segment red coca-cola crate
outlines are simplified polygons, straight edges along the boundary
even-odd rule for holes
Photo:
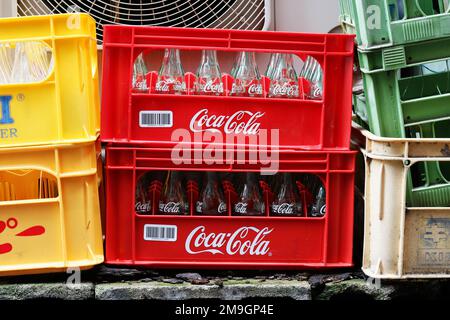
[[[344,150],[349,148],[351,120],[353,49],[353,36],[337,34],[308,34],[279,32],[201,29],[129,26],[104,26],[101,139],[105,142],[165,146],[174,144],[172,135],[175,129],[179,128],[202,133],[213,131],[229,134],[237,133],[236,128],[246,129],[239,132],[248,138],[262,129],[278,130],[279,142],[257,141],[259,145],[279,144],[280,147],[323,150],[336,148]],[[229,96],[231,77],[224,74],[225,96],[214,96],[194,95],[191,89],[194,76],[192,67],[186,75],[187,95],[158,94],[153,92],[156,67],[147,74],[150,90],[145,93],[132,93],[132,77],[134,61],[140,53],[161,51],[166,48],[179,48],[188,61],[190,55],[197,55],[193,64],[199,63],[199,52],[203,49],[210,49],[222,54],[234,55],[241,51],[252,51],[259,55],[274,53],[292,53],[304,62],[309,55],[321,64],[323,71],[323,95],[321,100],[308,100],[303,94],[293,99],[271,98],[267,97],[268,79],[263,77],[263,97],[243,97]],[[152,117],[156,114],[171,120],[161,126],[148,126],[143,117]],[[300,88],[304,88],[307,83],[299,79]],[[214,143],[227,144],[226,140]],[[162,61],[158,57],[155,66]],[[221,71],[229,73],[229,68]],[[195,127],[197,123],[201,128]]]
[[[184,216],[168,215],[157,215],[157,206],[160,187],[149,184],[152,209],[147,216],[136,212],[136,183],[145,173],[166,170],[185,171],[185,174],[200,171],[215,171],[229,173],[260,171],[262,166],[251,163],[248,152],[246,160],[240,163],[207,165],[203,163],[181,164],[175,165],[172,161],[170,148],[119,147],[110,145],[106,149],[106,193],[107,197],[106,214],[106,260],[107,264],[178,268],[239,268],[248,269],[281,268],[285,269],[347,267],[352,266],[354,166],[356,151],[280,151],[278,157],[278,171],[299,174],[313,174],[320,178],[326,191],[326,211],[323,217],[312,217],[307,214],[295,217],[271,216],[269,212],[270,193],[261,182],[266,209],[264,216],[241,217],[232,215],[231,205],[232,191],[224,187],[227,204],[227,214],[223,216],[198,216],[194,214],[195,192],[188,188],[189,214]],[[166,239],[154,238],[147,232],[156,229],[166,232]]]

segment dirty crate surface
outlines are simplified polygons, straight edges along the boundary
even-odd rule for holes
[[[365,156],[366,168],[365,197],[365,226],[363,270],[369,276],[376,278],[396,279],[405,278],[445,278],[450,277],[450,207],[407,207],[406,202],[407,194],[410,190],[408,174],[413,166],[425,162],[431,161],[441,164],[450,161],[448,152],[450,141],[443,139],[397,139],[377,137],[366,131],[362,131],[367,144],[361,149]],[[436,193],[441,186],[411,189],[424,198],[436,197]]]

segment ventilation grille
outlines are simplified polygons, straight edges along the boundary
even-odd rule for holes
[[[19,0],[18,5],[18,14],[22,16],[31,15],[53,14],[79,11],[89,13],[97,20],[97,35],[100,45],[102,42],[102,30],[104,24],[121,24],[205,28],[237,29],[252,30],[262,30],[269,24],[270,0],[149,0]]]

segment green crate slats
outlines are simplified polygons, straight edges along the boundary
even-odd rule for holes
[[[357,33],[356,40],[360,48],[368,50],[377,48],[404,44],[450,36],[450,17],[449,8],[446,8],[446,0],[440,0],[436,1],[430,0],[340,0],[340,19],[346,33]]]

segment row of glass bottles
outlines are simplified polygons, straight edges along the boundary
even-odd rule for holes
[[[266,77],[270,79],[268,97],[279,98],[296,98],[300,97],[299,84],[299,79],[294,67],[292,54],[282,53],[272,53],[266,72]],[[254,52],[239,52],[230,73],[233,79],[233,83],[229,94],[234,96],[263,97],[263,82],[256,61]],[[185,94],[187,90],[184,71],[181,62],[179,49],[166,49],[156,83],[155,92],[169,94]],[[200,64],[196,72],[196,77],[193,90],[195,94],[224,96],[224,85],[222,79],[222,75],[215,50],[203,50]],[[308,99],[322,99],[322,68],[316,60],[308,55],[299,76],[303,78],[309,83],[309,88],[305,94]],[[133,90],[139,92],[147,92],[149,88],[146,81],[147,68],[141,53],[135,61],[133,75]]]
[[[268,187],[265,189],[261,186],[256,173],[247,173],[235,182],[237,188],[235,189],[232,182],[227,179],[220,183],[216,172],[209,172],[205,175],[202,189],[198,191],[198,185],[190,179],[183,188],[182,175],[178,172],[172,172],[166,176],[166,180],[163,186],[159,183],[160,187],[155,187],[155,181],[158,185],[157,179],[150,183],[141,180],[137,185],[136,200],[136,211],[141,214],[151,214],[153,205],[158,205],[154,208],[157,214],[168,215],[189,215],[189,203],[192,201],[196,215],[228,215],[227,204],[224,194],[235,193],[230,203],[233,216],[266,216],[266,206],[263,194],[265,190],[273,190],[273,199],[269,205],[270,216],[300,216],[319,217],[325,215],[325,190],[320,179],[314,176],[306,176],[299,188],[299,182],[295,185],[293,177],[290,173],[284,173],[273,176],[267,181],[262,183]],[[198,193],[198,199],[188,199],[187,194]],[[160,194],[159,200],[151,197],[155,190]],[[309,197],[304,196],[309,192]]]

